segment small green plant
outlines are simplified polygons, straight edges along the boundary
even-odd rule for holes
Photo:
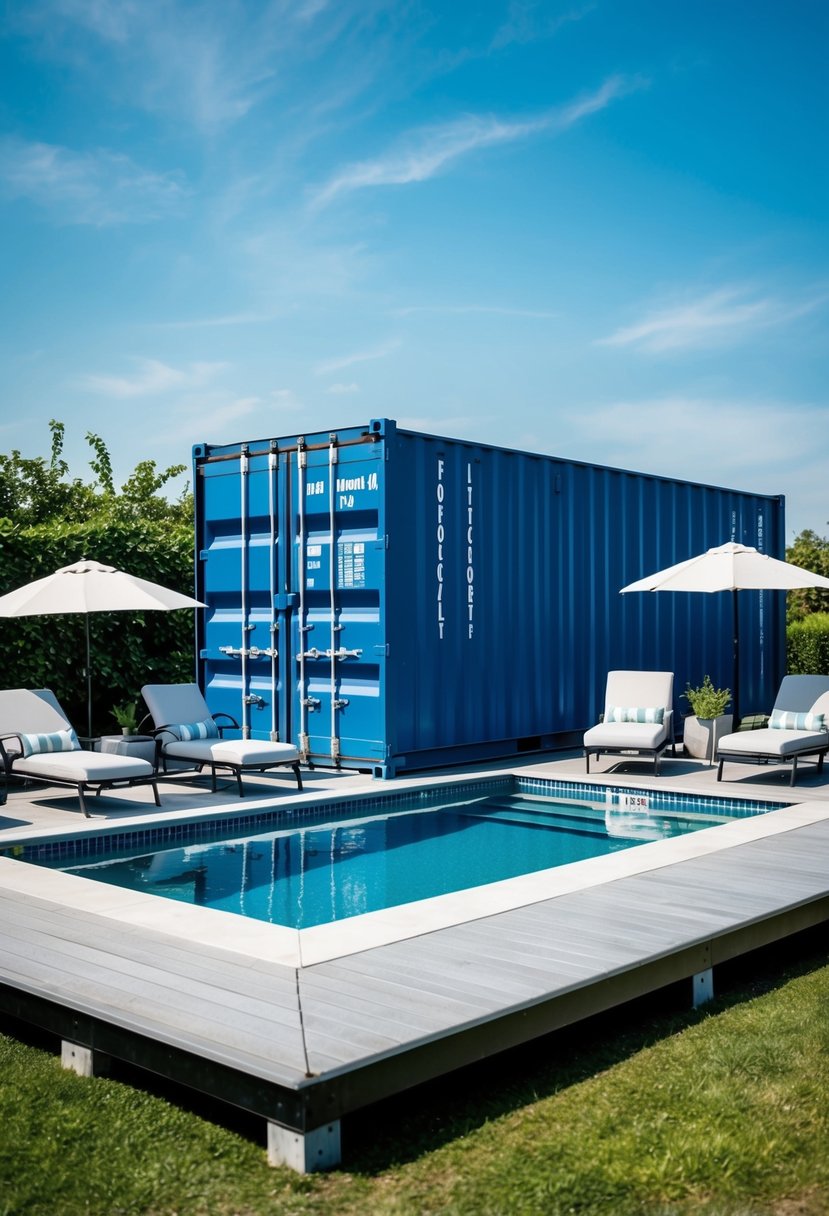
[[[134,734],[138,733],[137,702],[130,702],[119,706],[114,706],[111,712],[118,724],[126,734]]]
[[[731,701],[731,694],[729,689],[718,689],[714,687],[709,675],[705,675],[702,685],[694,688],[688,684],[685,692],[681,694],[684,699],[688,700],[696,717],[703,719],[713,719],[722,715]]]

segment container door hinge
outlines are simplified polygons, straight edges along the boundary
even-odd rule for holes
[[[310,696],[301,700],[302,705],[310,709],[312,712],[320,707],[321,703],[320,699]]]
[[[349,703],[349,699],[336,699],[332,702],[335,709],[341,709],[346,707]]]

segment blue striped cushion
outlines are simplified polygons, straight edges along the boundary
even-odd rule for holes
[[[634,723],[642,723],[663,724],[665,711],[663,707],[624,707],[610,706],[606,709],[605,722]]]
[[[25,733],[20,735],[24,757],[42,753],[80,750],[80,744],[75,731],[71,727],[65,730],[49,733]]]
[[[769,722],[769,727],[775,729],[814,731],[826,730],[825,714],[814,714],[810,712],[800,712],[777,710],[773,710]]]
[[[186,742],[200,739],[219,738],[218,724],[210,718],[205,720],[188,724],[177,724],[167,728],[176,732],[180,741]]]

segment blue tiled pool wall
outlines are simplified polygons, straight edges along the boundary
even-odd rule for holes
[[[231,834],[235,837],[284,828],[300,829],[304,826],[333,819],[424,808],[455,798],[517,792],[516,781],[508,775],[503,777],[464,781],[451,785],[371,795],[334,802],[295,805],[246,813],[235,812],[222,817],[145,827],[132,831],[119,831],[113,828],[101,833],[87,834],[74,838],[15,845],[0,849],[0,855],[26,861],[44,862],[112,854],[134,849],[156,850],[181,843],[196,844]]]
[[[549,797],[560,795],[575,797],[597,802],[603,798],[611,804],[620,802],[623,797],[630,795],[643,795],[647,798],[649,810],[658,811],[669,811],[682,804],[693,802],[708,813],[724,815],[737,819],[754,817],[758,814],[786,807],[792,803],[735,799],[731,797],[721,798],[705,795],[669,792],[634,787],[591,784],[575,781],[568,781],[539,778],[517,777],[514,781],[514,792]]]
[[[612,805],[628,795],[645,794],[651,811],[668,811],[689,801],[689,795],[631,787],[602,785],[556,779],[506,776],[467,781],[421,789],[369,795],[335,802],[296,805],[246,813],[235,812],[222,817],[147,827],[132,831],[121,831],[111,828],[104,832],[59,840],[13,845],[0,849],[0,855],[20,860],[45,863],[121,853],[132,849],[152,851],[181,843],[194,844],[231,835],[235,837],[288,827],[298,830],[306,825],[335,819],[423,809],[458,798],[487,796],[495,794],[526,794],[552,798],[562,796],[595,802],[604,800]],[[692,799],[702,810],[739,819],[787,806],[788,802],[764,802],[694,795]]]

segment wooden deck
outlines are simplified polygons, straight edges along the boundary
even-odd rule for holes
[[[710,994],[711,968],[732,957],[829,919],[829,805],[820,817],[776,834],[418,936],[297,968],[77,909],[57,900],[28,895],[4,887],[0,869],[0,1009],[61,1036],[66,1064],[89,1074],[114,1055],[256,1112],[269,1122],[269,1157],[302,1170],[334,1165],[339,1159],[339,1119],[367,1103],[675,981],[693,978],[700,1000]]]

